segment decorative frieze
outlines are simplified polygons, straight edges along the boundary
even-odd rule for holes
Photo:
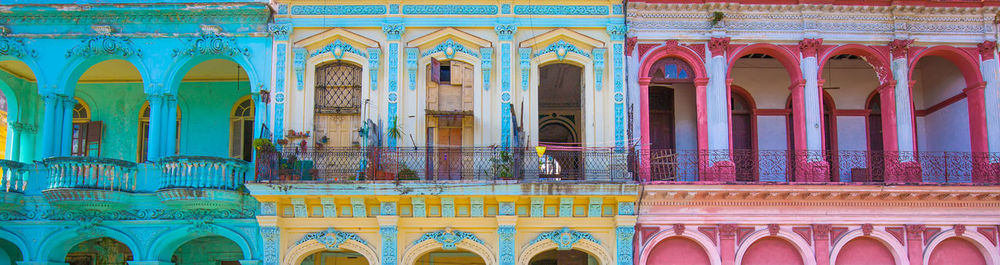
[[[386,14],[387,9],[385,5],[295,5],[290,8],[290,14],[295,15],[375,15]]]
[[[494,15],[498,13],[499,8],[495,5],[402,5],[402,13],[408,15]]]
[[[23,40],[14,38],[0,36],[0,56],[11,56],[21,58],[32,57],[36,57],[37,55],[35,50],[26,48]]]
[[[601,245],[601,241],[595,238],[592,234],[569,229],[568,227],[564,227],[561,229],[543,233],[528,243],[529,246],[544,240],[550,240],[557,244],[557,250],[568,250],[572,249],[574,244],[581,240],[588,240]]]
[[[142,51],[136,47],[129,37],[109,35],[96,35],[81,40],[80,44],[67,51],[66,58],[75,57],[110,56],[120,56],[124,57],[137,56],[142,57]]]
[[[515,15],[558,15],[581,16],[590,16],[609,15],[609,6],[603,5],[516,5],[513,10]]]
[[[212,32],[206,32],[195,38],[190,38],[185,41],[187,48],[183,49],[174,49],[172,54],[174,57],[183,56],[212,55],[237,56],[250,56],[250,49],[246,48],[240,48],[234,37],[225,36]]]

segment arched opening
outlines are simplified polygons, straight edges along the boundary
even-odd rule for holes
[[[361,125],[362,73],[362,68],[352,63],[341,61],[318,65],[315,70],[314,105],[314,128],[317,147],[346,147],[359,145],[359,136],[357,132]]]
[[[254,120],[254,105],[250,97],[244,97],[237,102],[233,107],[230,116],[230,147],[230,156],[237,159],[241,159],[245,161],[251,161],[253,152],[251,145],[253,140]]]
[[[191,240],[181,245],[173,254],[171,258],[172,263],[178,265],[200,265],[204,264],[225,265],[240,265],[239,260],[246,259],[243,255],[241,248],[233,241],[221,236],[208,236]]]
[[[150,117],[150,111],[149,102],[147,101],[143,106],[140,112],[139,119],[139,127],[137,159],[136,161],[147,161],[148,149]],[[176,121],[177,123],[177,127],[175,137],[175,145],[173,154],[178,154],[180,147],[180,125],[181,117],[180,110],[178,109]]]
[[[583,175],[582,142],[585,130],[583,130],[584,118],[582,109],[584,100],[584,94],[582,90],[584,82],[583,67],[566,63],[554,63],[539,67],[538,108],[539,145],[548,147],[542,158],[548,170],[543,170],[541,178],[580,179]],[[554,168],[559,170],[550,170]]]
[[[367,265],[371,263],[361,254],[353,251],[331,251],[327,250],[306,256],[298,265]]]
[[[742,265],[771,265],[775,264],[792,265],[803,265],[803,258],[797,249],[790,243],[784,239],[777,237],[765,237],[753,242],[746,250],[742,258]]]
[[[457,60],[451,60],[439,61],[432,58],[430,63],[426,66],[427,70],[426,111],[426,145],[432,149],[428,151],[426,170],[433,175],[433,179],[458,180],[464,176],[472,178],[472,174],[462,174],[464,169],[472,167],[468,158],[462,151],[462,146],[472,146],[474,142],[474,116],[473,112],[475,75],[472,64]]]
[[[732,86],[730,96],[730,113],[732,156],[735,167],[735,175],[737,181],[758,181],[758,168],[756,163],[758,155],[756,148],[756,117],[754,112],[755,108],[754,104],[748,93],[744,90],[736,86]]]
[[[750,128],[751,146],[755,145],[756,153],[743,154],[739,151],[734,149],[734,163],[740,163],[742,178],[750,178],[747,173],[758,172],[753,178],[760,181],[792,181],[794,159],[785,151],[793,148],[791,139],[794,135],[791,129],[791,111],[786,102],[791,94],[791,70],[777,58],[778,51],[764,50],[746,52],[732,63],[729,75],[732,80],[730,88],[730,96],[738,94],[745,100],[754,102],[757,112],[750,119],[756,124],[756,128]],[[731,123],[734,137],[731,141],[733,148],[737,149],[737,141],[744,141],[748,139],[737,140],[737,124],[745,130],[745,125],[738,124],[737,118],[731,117]],[[757,166],[747,165],[754,162]]]
[[[883,124],[881,96],[877,91],[870,97],[870,99],[866,105],[867,114],[866,112],[867,140],[867,149],[868,153],[867,160],[867,167],[862,170],[851,169],[851,182],[884,182],[885,178],[885,155],[883,131]]]
[[[5,264],[17,264],[17,262],[25,260],[22,256],[22,251],[13,243],[6,240],[0,239],[0,263]]]
[[[65,258],[65,262],[71,265],[127,265],[127,262],[133,260],[132,251],[124,244],[114,239],[107,237],[102,237],[84,241],[72,247],[69,251]]]
[[[599,265],[600,263],[598,259],[587,253],[576,249],[571,249],[569,250],[549,250],[538,254],[531,258],[528,264],[531,265]]]
[[[835,265],[895,265],[895,260],[893,255],[885,244],[871,237],[857,237],[848,242],[842,247],[837,256]]]
[[[971,85],[956,62],[942,56],[930,55],[921,57],[915,64],[911,76],[911,96],[914,113],[915,150],[920,152],[917,158],[921,165],[922,181],[931,182],[971,182],[973,168],[978,168],[969,152],[973,151],[972,140],[971,117],[976,117],[981,115],[973,115],[969,107],[969,101],[964,90]]]
[[[705,249],[699,244],[691,239],[675,236],[663,240],[659,242],[654,246],[646,260],[646,265],[710,265],[711,261]]]
[[[668,57],[656,61],[649,70],[650,84],[648,89],[649,141],[651,174],[660,180],[677,181],[690,181],[697,180],[697,159],[683,159],[679,157],[681,152],[698,149],[697,117],[696,108],[696,90],[693,83],[694,73],[689,64],[678,58]]]
[[[882,105],[879,96],[871,97],[871,92],[881,85],[878,75],[868,55],[862,56],[863,52],[844,50],[851,53],[839,53],[829,56],[821,68],[820,80],[824,94],[824,147],[827,151],[832,181],[857,182],[871,182],[877,174],[881,178],[880,163],[873,163],[881,160],[881,153],[872,153],[869,144],[873,141],[880,145],[877,151],[881,151],[882,138],[880,113],[872,112],[871,107]],[[857,137],[857,131],[865,130],[867,137]],[[871,124],[873,113],[879,124]]]
[[[99,156],[101,137],[103,127],[101,122],[97,122],[91,123],[91,109],[85,101],[79,98],[75,98],[76,102],[72,111],[71,155],[76,156]]]
[[[63,134],[72,145],[62,147],[65,153],[81,156],[104,157],[123,160],[134,160],[137,156],[137,143],[133,140],[138,133],[138,120],[132,116],[139,112],[146,97],[144,90],[143,79],[135,65],[128,61],[120,59],[113,59],[100,62],[88,68],[76,81],[73,93],[78,104],[73,110],[73,124],[71,134]],[[77,111],[86,110],[86,115]],[[103,139],[115,139],[112,141],[103,141]],[[84,116],[88,119],[85,123]]]
[[[33,72],[29,66],[20,60],[0,60],[0,99],[2,104],[0,112],[4,123],[0,125],[0,131],[2,131],[2,138],[0,138],[0,158],[15,161],[25,162],[35,160],[33,156],[35,147],[34,137],[27,136],[28,132],[21,132],[13,126],[19,124],[37,124],[36,117],[32,115],[21,115],[22,109],[32,109],[42,104],[40,99],[24,95],[38,95],[37,81]]]
[[[979,248],[972,242],[966,239],[957,237],[952,237],[940,242],[932,251],[927,264],[932,265],[962,264],[965,265],[987,265],[985,256]]]
[[[476,254],[471,252],[460,250],[439,250],[427,253],[418,258],[414,264],[415,265],[460,265],[458,264],[467,265],[485,265],[486,263],[483,258]]]
[[[171,150],[163,147],[176,147],[178,154],[223,157],[229,157],[250,161],[252,157],[251,143],[254,138],[254,102],[249,96],[252,90],[246,71],[238,64],[228,59],[211,59],[198,63],[185,73],[177,89],[177,103],[166,103],[159,108],[165,124],[159,125],[163,136],[160,149],[165,155],[169,155]],[[184,113],[188,118],[180,119],[180,108],[184,108]],[[171,132],[175,132],[180,136],[168,137]],[[180,122],[166,122],[175,120]]]
[[[836,142],[836,106],[831,96],[824,91],[822,103],[823,103],[822,114],[823,125],[822,129],[823,137],[823,145],[824,151],[822,155],[831,165],[827,170],[828,181],[839,179],[839,171],[835,165],[839,164],[838,152]],[[793,110],[793,99],[789,97],[786,104],[786,108],[788,115],[787,123],[788,134],[793,137],[788,137],[788,152],[790,155],[788,167],[791,169],[788,177],[790,181],[794,181],[794,170],[797,165],[794,161],[794,157],[803,157],[807,155],[815,155],[815,152],[808,152],[808,154],[804,154],[795,150],[796,140],[794,136],[796,133],[796,126],[794,126],[795,115]]]

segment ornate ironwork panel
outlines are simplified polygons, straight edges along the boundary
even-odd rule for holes
[[[346,63],[342,63],[338,62],[321,66],[316,68],[315,91],[315,109],[316,113],[330,114],[346,114],[359,113],[361,105],[361,97],[362,69],[358,66]]]

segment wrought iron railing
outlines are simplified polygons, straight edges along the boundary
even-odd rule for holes
[[[63,188],[80,189],[91,189],[132,192],[136,190],[137,176],[136,163],[116,159],[87,157],[53,157],[43,160],[43,164],[47,169],[49,178],[48,189],[59,189]]]
[[[205,156],[173,156],[160,159],[157,163],[161,171],[161,180],[160,189],[185,188],[198,188],[232,190],[238,190],[245,182],[250,166],[248,162],[236,159]]]
[[[281,181],[321,181],[328,182],[351,181],[430,181],[439,182],[462,181],[557,181],[570,180],[593,181],[632,181],[632,177],[626,165],[628,153],[623,150],[617,151],[613,148],[585,148],[547,152],[540,156],[535,148],[467,147],[372,148],[322,148],[303,151],[293,147],[286,147],[282,152],[258,152],[256,181],[268,182]]]
[[[777,150],[733,150],[707,151],[656,149],[634,151],[630,169],[644,181],[711,181],[734,182],[838,182],[947,183],[1000,184],[1000,153],[940,152],[882,152],[860,151],[799,151]]]
[[[19,162],[7,160],[0,160],[0,188],[4,192],[24,193],[27,183],[26,175],[27,165]]]

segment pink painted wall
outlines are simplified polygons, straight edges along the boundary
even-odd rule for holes
[[[748,248],[743,257],[741,265],[803,265],[803,260],[797,249],[787,241],[783,239],[775,237],[766,237],[756,241]]]
[[[928,265],[987,265],[984,256],[974,244],[967,240],[960,238],[950,238],[943,241],[934,248],[929,258]]]
[[[836,265],[894,265],[894,259],[888,248],[880,242],[874,239],[866,237],[859,237],[850,241],[841,248],[836,260]]]
[[[710,265],[710,260],[705,251],[699,244],[689,239],[681,237],[671,237],[657,243],[650,252],[646,265]]]

